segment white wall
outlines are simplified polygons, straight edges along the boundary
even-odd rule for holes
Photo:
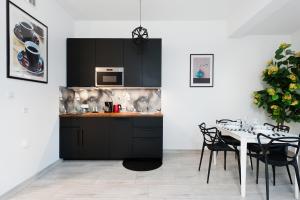
[[[225,22],[221,21],[193,22],[181,21],[183,22],[166,21],[162,22],[144,22],[143,24],[149,31],[150,37],[162,38],[162,110],[164,114],[164,149],[193,149],[201,147],[201,139],[197,124],[204,122],[214,124],[215,120],[219,118],[229,118],[254,117],[265,121],[265,116],[264,111],[259,110],[252,105],[252,92],[261,88],[261,74],[266,62],[271,58],[278,45],[283,41],[290,42],[290,36],[272,36],[248,37],[241,39],[231,39],[227,37],[227,27]],[[94,37],[125,38],[130,37],[132,29],[139,24],[136,22],[117,22],[119,21],[93,22],[79,21],[75,23],[74,37]],[[210,53],[215,53],[215,82],[213,88],[189,88],[189,54],[193,54]]]
[[[0,195],[6,192],[46,167],[59,159],[58,152],[58,111],[59,85],[65,85],[66,77],[65,68],[66,70],[66,37],[72,36],[73,30],[73,22],[69,16],[52,0],[43,0],[37,1],[37,7],[33,8],[23,0],[15,0],[14,2],[28,12],[47,25],[49,29],[49,84],[43,84],[6,78],[6,0],[1,0],[0,3],[0,36],[1,40],[0,45],[0,96],[1,114],[0,121],[1,126],[0,155],[1,159],[0,170]],[[21,144],[28,142],[28,148],[23,148]],[[23,108],[28,108],[28,114],[23,113]]]
[[[292,45],[293,49],[297,50],[295,51],[300,51],[300,30],[297,31],[291,35],[292,43],[293,47]]]

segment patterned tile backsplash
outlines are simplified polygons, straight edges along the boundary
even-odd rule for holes
[[[126,88],[122,89],[111,89],[89,88],[72,88],[60,87],[60,94],[59,101],[60,99],[59,109],[60,113],[81,113],[84,107],[89,111],[96,111],[103,112],[104,102],[111,101],[115,104],[121,104],[122,108],[122,111],[133,112],[133,111],[142,112],[152,112],[161,111],[161,89],[131,89]]]

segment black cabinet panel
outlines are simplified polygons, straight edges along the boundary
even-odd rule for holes
[[[60,117],[60,158],[67,159],[116,159],[152,157],[153,158],[162,158],[163,129],[162,124],[164,118],[151,117],[133,118],[135,117],[121,118],[103,118],[99,117],[84,118],[86,117],[78,118],[68,118]]]
[[[67,86],[72,87],[76,86],[87,87],[95,86],[95,67],[124,67],[124,85],[128,87],[161,87],[161,39],[150,39],[141,45],[137,45],[130,39],[91,39],[69,38],[67,41]]]
[[[115,159],[120,159],[129,158],[131,153],[131,141],[132,131],[131,118],[114,118],[110,120],[110,129],[109,133],[110,141],[110,158]]]
[[[160,138],[134,138],[133,141],[133,156],[136,158],[161,158],[162,156],[162,139]]]
[[[137,45],[134,43],[132,39],[124,39],[124,85],[127,87],[137,87],[142,86],[142,80],[141,53],[141,48]]]
[[[81,151],[82,156],[86,159],[109,159],[109,142],[108,123],[109,121],[105,118],[82,118],[80,124],[81,122],[82,131],[81,136],[82,140],[81,142],[82,146]]]
[[[123,67],[123,40],[121,39],[96,39],[96,65],[98,67]]]
[[[68,39],[67,42],[67,87],[78,86],[86,87],[91,86],[95,86],[95,40],[91,39]]]
[[[141,117],[137,118],[134,118],[133,123],[134,127],[162,127],[163,125],[163,118],[157,117],[158,118],[152,117],[153,118],[149,117]]]
[[[60,158],[71,159],[80,159],[80,144],[81,142],[80,137],[81,129],[78,127],[60,127]]]
[[[143,79],[142,83],[143,87],[161,87],[161,39],[150,39],[145,43],[143,44],[142,55],[142,79]]]
[[[144,138],[151,137],[162,137],[162,130],[163,132],[162,128],[158,127],[159,128],[149,128],[145,127],[143,128],[134,128],[134,137],[140,137]]]

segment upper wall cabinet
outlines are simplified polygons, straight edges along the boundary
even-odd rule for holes
[[[161,59],[162,61],[161,54],[161,39],[154,39],[150,40],[144,44],[143,45],[141,50],[142,62],[142,78],[143,78],[142,82],[144,87],[160,87],[161,85]]]
[[[123,40],[121,39],[96,39],[96,66],[99,67],[122,67],[123,65]]]
[[[95,84],[95,40],[91,39],[67,39],[67,87],[79,86],[84,87],[94,86]]]
[[[125,39],[124,42],[124,85],[130,87],[142,86],[143,85],[142,80],[142,71],[141,62],[142,64],[141,57],[141,51],[140,47],[135,44],[131,39]]]
[[[137,45],[130,39],[67,39],[67,87],[95,87],[95,67],[124,67],[124,87],[161,87],[161,39],[150,39],[141,45]]]

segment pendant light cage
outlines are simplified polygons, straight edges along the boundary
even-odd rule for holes
[[[140,17],[139,15],[140,19],[140,25],[133,30],[132,33],[132,38],[136,44],[140,44],[146,41],[148,41],[146,40],[150,38],[149,37],[148,30],[145,28],[141,26],[142,10],[141,0],[140,1]]]

